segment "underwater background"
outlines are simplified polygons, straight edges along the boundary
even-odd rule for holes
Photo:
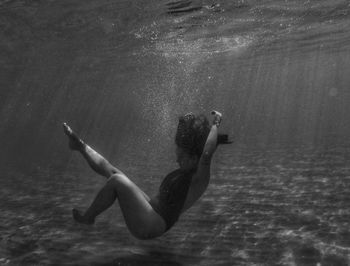
[[[229,265],[346,266],[350,264],[350,2],[342,0],[204,0],[200,1],[128,0],[0,0],[0,265]],[[180,218],[179,222],[165,235],[154,240],[142,241],[133,238],[127,230],[118,203],[100,216],[93,227],[76,224],[71,217],[71,208],[86,208],[105,180],[93,173],[79,154],[69,151],[61,122],[66,122],[88,143],[124,172],[149,195],[156,193],[162,178],[176,167],[174,136],[179,116],[189,111],[208,114],[213,108],[224,114],[221,130],[233,136],[234,144],[218,147],[213,163],[211,183],[202,198]]]

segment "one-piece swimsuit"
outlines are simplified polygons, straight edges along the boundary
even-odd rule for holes
[[[153,198],[151,199],[150,203],[153,208],[164,220],[166,224],[166,231],[168,231],[175,223],[178,219],[180,215],[184,205],[191,183],[193,174],[196,172],[194,171],[186,171],[178,169],[166,175],[160,186],[158,194]]]

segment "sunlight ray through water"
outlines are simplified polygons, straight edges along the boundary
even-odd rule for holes
[[[299,1],[218,0],[144,1],[139,0],[65,1],[28,1],[0,0],[0,87],[0,153],[2,176],[0,180],[0,233],[0,265],[228,265],[345,266],[350,264],[350,197],[350,119],[350,94],[348,89],[350,64],[350,6],[348,1],[305,0]],[[67,121],[79,135],[120,168],[148,194],[153,195],[165,175],[176,167],[174,137],[178,116],[189,111],[208,114],[211,109],[219,109],[224,115],[222,130],[233,136],[234,144],[219,148],[214,159],[210,186],[204,195],[166,235],[151,241],[135,240],[126,229],[123,217],[117,204],[101,216],[92,228],[75,224],[70,214],[73,207],[86,207],[105,181],[90,170],[81,157],[69,151],[60,123]]]

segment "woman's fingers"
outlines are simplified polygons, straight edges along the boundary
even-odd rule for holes
[[[219,112],[215,110],[211,111],[211,114],[217,116],[222,117],[222,114]]]

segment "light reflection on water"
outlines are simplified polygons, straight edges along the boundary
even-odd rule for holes
[[[75,265],[315,265],[320,262],[324,265],[347,265],[350,261],[350,214],[349,207],[350,168],[348,164],[349,157],[342,149],[327,151],[244,151],[236,157],[229,157],[228,150],[223,148],[218,154],[214,163],[212,180],[209,188],[203,198],[183,216],[174,228],[163,237],[149,241],[140,241],[133,238],[126,229],[119,207],[115,206],[102,215],[92,227],[80,225],[73,222],[70,211],[72,207],[86,207],[96,191],[104,182],[103,178],[96,177],[92,172],[89,176],[69,166],[65,171],[49,170],[37,170],[27,177],[19,172],[6,172],[6,179],[1,180],[1,257],[1,263],[5,265],[36,265],[40,264]],[[149,192],[154,191],[161,181],[157,178],[144,179],[136,169],[125,169],[131,176],[135,176],[135,182]],[[151,170],[156,172],[160,168]]]

